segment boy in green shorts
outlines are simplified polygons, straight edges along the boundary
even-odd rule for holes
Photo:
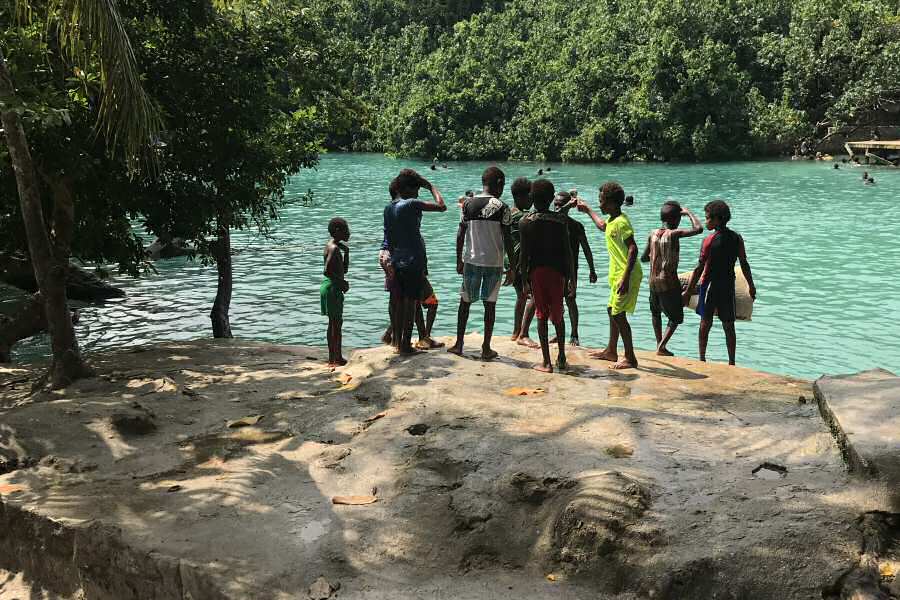
[[[341,348],[344,295],[349,289],[349,283],[344,279],[349,267],[349,249],[346,244],[350,237],[349,224],[342,218],[334,218],[329,222],[328,229],[331,238],[323,251],[325,264],[324,273],[325,278],[320,288],[321,311],[323,316],[327,316],[329,320],[327,334],[327,340],[329,353],[328,366],[344,366],[348,362],[343,358]]]
[[[590,353],[593,358],[614,362],[611,369],[622,369],[637,368],[638,362],[634,352],[631,329],[625,313],[633,313],[635,309],[643,274],[638,260],[638,248],[635,242],[633,229],[629,218],[622,212],[621,208],[625,201],[625,194],[621,185],[615,182],[606,182],[600,190],[600,210],[610,218],[603,220],[584,202],[579,200],[577,206],[578,210],[588,214],[599,229],[605,233],[609,259],[609,275],[610,293],[608,308],[610,329],[607,347],[602,351]],[[618,340],[621,336],[624,347],[624,358],[619,361],[617,351]]]

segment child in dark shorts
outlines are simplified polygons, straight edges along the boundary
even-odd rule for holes
[[[714,316],[718,315],[725,333],[730,365],[735,365],[736,344],[735,319],[735,264],[739,261],[744,276],[747,281],[751,298],[756,299],[756,292],[742,237],[727,227],[731,217],[730,207],[723,200],[715,200],[705,206],[706,228],[714,232],[704,240],[701,251],[700,260],[683,295],[683,304],[687,304],[699,280],[700,288],[697,311],[701,318],[699,338],[699,355],[701,361],[705,361],[708,338]]]
[[[657,344],[657,354],[661,356],[673,356],[666,347],[676,329],[684,321],[684,315],[681,284],[678,275],[678,268],[680,257],[680,242],[682,238],[698,235],[703,231],[700,221],[694,214],[674,201],[668,201],[663,204],[660,214],[664,227],[654,230],[650,235],[641,260],[651,263],[649,284],[650,290],[650,307],[653,326]],[[691,219],[691,229],[678,229],[683,214]],[[662,328],[662,314],[666,315],[668,323],[664,333]]]
[[[513,238],[515,257],[510,263],[510,276],[508,280],[513,285],[516,292],[516,301],[514,309],[514,325],[511,340],[517,342],[521,333],[523,317],[527,309],[533,311],[533,303],[529,303],[527,295],[524,291],[524,279],[523,274],[519,272],[518,256],[521,240],[519,229],[521,220],[530,213],[533,205],[531,198],[531,182],[525,177],[518,177],[511,186],[511,192],[514,202],[514,206],[510,211],[511,216],[510,233]],[[524,336],[527,338],[527,331]]]

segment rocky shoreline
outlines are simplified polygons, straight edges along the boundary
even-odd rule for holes
[[[575,350],[568,374],[546,375],[532,371],[533,352],[504,341],[496,346],[502,357],[492,363],[436,352],[401,360],[382,348],[355,351],[348,367],[334,372],[322,365],[322,349],[204,340],[156,345],[97,357],[98,377],[53,394],[28,397],[32,368],[0,369],[0,569],[68,598],[546,598],[773,598],[840,598],[860,588],[861,539],[884,546],[873,560],[883,579],[867,586],[889,599],[900,536],[889,483],[852,476],[814,401],[810,382],[719,365],[641,353],[639,371],[621,374]]]

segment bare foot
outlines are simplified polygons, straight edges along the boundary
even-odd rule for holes
[[[338,366],[345,366],[348,362],[345,358],[341,357],[339,357],[334,363]]]
[[[518,345],[533,349],[536,349],[540,347],[538,343],[534,342],[533,340],[528,337],[522,337],[517,340]]]
[[[536,364],[532,366],[533,370],[545,373],[553,373],[553,367],[549,365],[540,364]]]
[[[580,346],[580,341],[578,337],[572,337],[569,342],[570,345],[576,347]]]
[[[431,338],[426,338],[426,340],[425,340],[428,345],[428,349],[436,349],[445,347],[445,344],[442,342],[438,342],[434,340]]]
[[[566,371],[568,368],[568,363],[566,359],[558,359],[556,365],[558,370],[561,371]]]
[[[591,352],[589,354],[590,357],[599,360],[614,362],[618,362],[618,355],[614,352],[609,352],[605,348],[604,350]]]
[[[448,347],[447,352],[460,356],[464,355],[463,354],[463,349],[461,345],[455,345],[449,348]]]
[[[422,354],[422,351],[416,349],[410,346],[406,348],[401,348],[397,350],[397,354],[404,356],[412,356]]]
[[[621,370],[628,369],[637,368],[637,361],[631,361],[627,359],[623,359],[609,366],[610,369],[617,370]]]
[[[381,341],[386,345],[392,345],[392,335],[388,333],[386,333],[382,336]]]
[[[519,334],[517,333],[511,336],[510,340],[515,342],[516,341],[519,339]]]
[[[489,361],[495,359],[500,355],[492,349],[488,348],[489,349],[482,349],[481,360],[485,361]]]
[[[670,357],[675,355],[672,352],[665,348],[659,348],[656,353],[657,355],[662,356],[666,356]]]

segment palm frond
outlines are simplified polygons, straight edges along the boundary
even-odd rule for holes
[[[98,133],[102,133],[111,151],[121,151],[132,167],[147,166],[156,167],[152,146],[163,126],[159,109],[144,90],[136,59],[122,17],[115,0],[50,0],[48,4],[49,28],[56,30],[61,48],[74,61],[86,62],[90,53],[96,54],[100,67],[101,97],[96,127]],[[29,0],[15,0],[20,18],[31,19],[31,8]]]

